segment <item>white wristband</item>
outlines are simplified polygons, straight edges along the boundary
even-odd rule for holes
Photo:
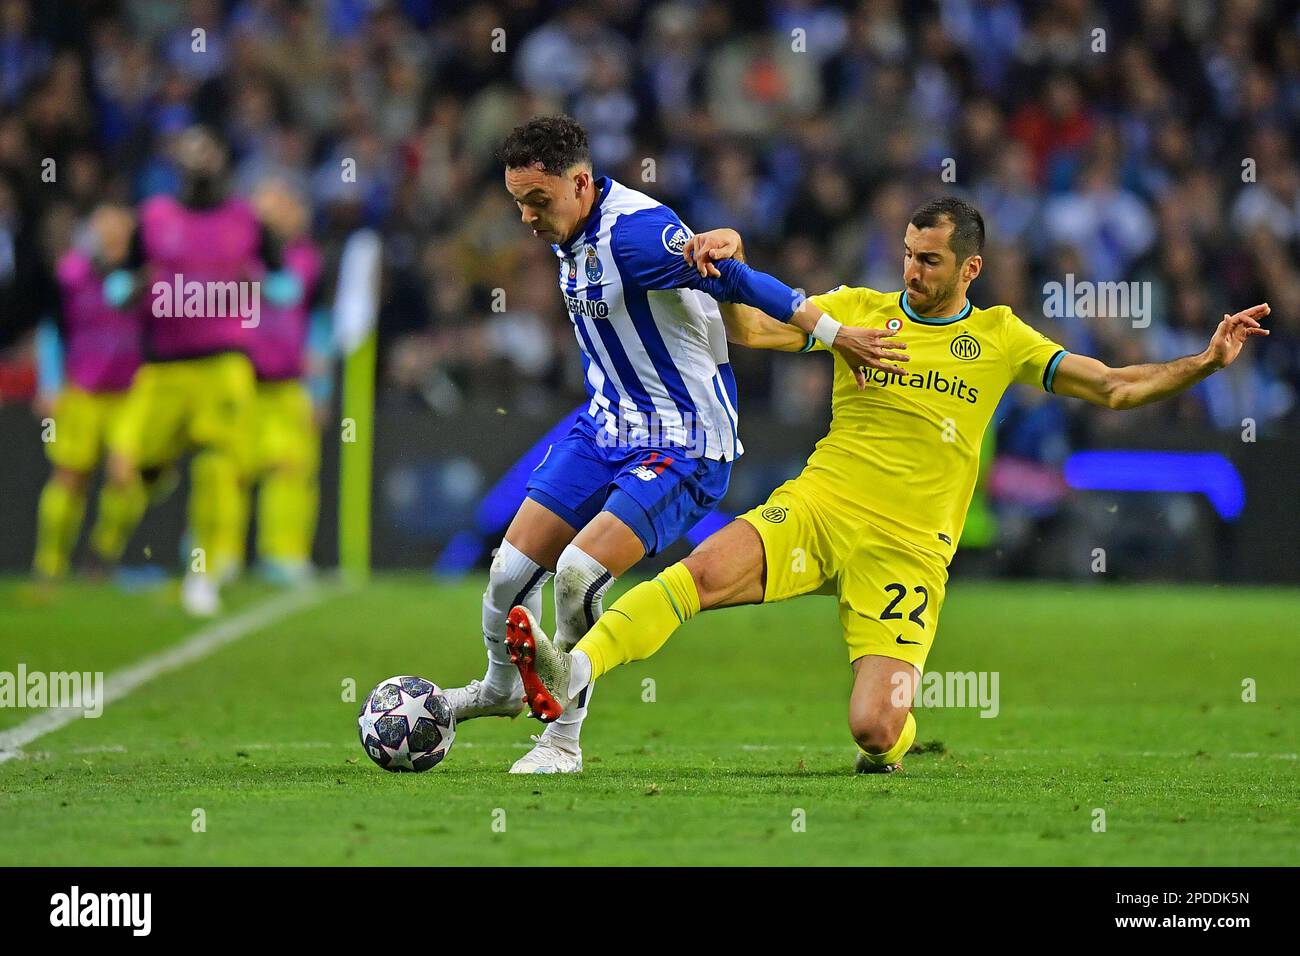
[[[817,340],[828,348],[832,347],[837,334],[841,327],[840,323],[826,314],[822,314],[817,321],[811,334]]]

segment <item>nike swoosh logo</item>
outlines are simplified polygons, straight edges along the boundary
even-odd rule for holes
[[[919,641],[912,641],[904,640],[899,634],[896,638],[896,643],[900,644],[913,645],[919,645],[923,643]]]

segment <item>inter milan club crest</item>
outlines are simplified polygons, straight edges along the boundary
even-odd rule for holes
[[[563,261],[567,267],[567,277],[568,281],[575,281],[577,273],[576,259],[570,256],[566,256]]]
[[[950,346],[951,354],[958,359],[970,361],[979,357],[981,350],[979,342],[969,333],[963,332],[954,339]]]
[[[585,249],[586,260],[585,269],[586,275],[588,282],[593,283],[598,282],[603,274],[603,267],[597,253],[596,245],[591,244],[586,244]]]
[[[887,330],[892,333],[897,332],[901,329],[902,323],[901,319],[896,318],[892,318],[887,321],[886,326]]]

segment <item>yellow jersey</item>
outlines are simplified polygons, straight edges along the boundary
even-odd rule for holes
[[[844,326],[887,329],[907,345],[906,376],[867,369],[868,386],[860,392],[848,362],[836,351],[831,425],[797,480],[825,506],[850,521],[865,520],[950,561],[959,540],[978,473],[983,434],[1007,386],[1013,382],[1032,384],[1051,392],[1054,373],[1067,351],[1022,321],[1005,305],[980,310],[967,303],[957,315],[944,319],[915,316],[902,293],[841,286],[810,300]]]

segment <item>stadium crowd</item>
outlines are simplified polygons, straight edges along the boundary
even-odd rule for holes
[[[954,191],[975,200],[988,221],[985,276],[972,288],[977,305],[1003,303],[1062,344],[1120,365],[1200,351],[1221,314],[1268,300],[1273,334],[1245,360],[1173,402],[1130,413],[1155,427],[1179,422],[1235,431],[1249,417],[1264,431],[1297,416],[1300,366],[1300,11],[1298,0],[866,0],[862,2],[557,0],[187,0],[98,0],[79,4],[0,0],[0,400],[36,400],[31,335],[47,305],[51,264],[98,200],[130,202],[177,188],[176,138],[196,120],[213,126],[231,147],[237,189],[276,173],[311,198],[313,233],[331,264],[348,232],[364,223],[382,231],[386,269],[380,347],[386,394],[447,409],[485,401],[527,409],[530,396],[582,392],[577,353],[556,286],[553,254],[528,234],[502,185],[493,149],[512,127],[535,113],[566,110],[590,129],[596,168],[673,205],[695,231],[731,225],[745,236],[749,260],[811,293],[843,283],[898,288],[903,230],[910,211],[923,198]],[[1023,390],[1009,392],[998,443],[1027,460],[1058,461],[1074,434],[1108,429],[1116,417]],[[823,409],[830,373],[826,362],[733,350],[744,405],[798,421]],[[1135,281],[1135,298],[1124,315],[1048,316],[1046,284]],[[356,163],[355,183],[339,172],[349,158]]]

